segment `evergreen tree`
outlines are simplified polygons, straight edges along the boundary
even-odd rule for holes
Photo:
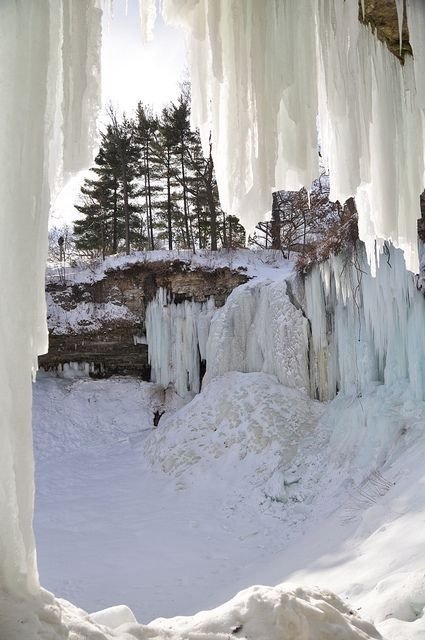
[[[101,135],[101,145],[92,170],[96,177],[86,179],[81,190],[81,198],[76,207],[84,216],[81,220],[77,220],[74,225],[77,249],[86,251],[93,250],[100,252],[103,256],[119,251],[120,243],[124,238],[125,250],[129,254],[131,244],[141,248],[144,240],[144,230],[140,214],[140,208],[137,199],[140,194],[137,183],[138,157],[138,149],[134,137],[134,123],[125,117],[119,122],[115,113],[111,108],[107,111],[111,121]]]
[[[139,102],[136,110],[135,137],[136,142],[139,146],[139,174],[143,184],[142,189],[144,197],[146,213],[146,226],[150,249],[154,249],[154,198],[162,189],[158,182],[160,178],[159,161],[156,154],[157,146],[157,136],[159,125],[157,118],[153,114],[152,109],[140,102]]]

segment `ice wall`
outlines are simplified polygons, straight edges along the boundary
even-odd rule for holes
[[[146,336],[151,367],[151,380],[160,384],[165,388],[172,384],[178,394],[184,398],[200,391],[200,364],[206,357],[206,346],[211,318],[215,310],[214,298],[210,298],[204,303],[186,300],[177,305],[164,287],[157,291],[155,298],[148,305],[146,311]]]
[[[283,385],[294,388],[307,390],[309,386],[308,377],[308,330],[307,321],[302,312],[294,306],[288,294],[289,284],[283,279],[276,282],[262,280],[250,282],[235,289],[228,298],[224,307],[217,312],[212,319],[206,352],[207,366],[205,382],[230,371],[251,372],[262,372],[275,375]]]
[[[310,368],[311,394],[323,400],[332,399],[339,390],[345,393],[354,393],[359,397],[378,384],[391,384],[404,380],[408,381],[415,398],[422,401],[425,397],[425,302],[423,293],[417,290],[416,279],[406,269],[402,251],[386,244],[384,253],[377,252],[375,265],[376,277],[372,277],[364,249],[360,246],[357,253],[332,257],[327,261],[315,267],[305,281],[305,310],[311,325]]]
[[[47,332],[44,293],[44,273],[47,250],[47,222],[51,190],[55,190],[61,171],[79,168],[86,163],[92,143],[93,108],[98,96],[98,62],[101,12],[96,0],[78,0],[78,10],[68,0],[45,0],[41,2],[27,2],[23,0],[3,0],[0,4],[0,103],[2,122],[0,129],[0,264],[2,300],[0,315],[0,382],[1,396],[0,431],[0,586],[10,594],[38,593],[38,581],[32,525],[34,490],[31,424],[31,369],[36,367],[37,355],[47,350]]]
[[[408,0],[406,7],[415,59],[406,58],[404,67],[358,18],[358,0],[313,0],[306,2],[283,0],[276,2],[213,0],[190,1],[164,0],[164,10],[168,20],[182,24],[188,29],[194,124],[200,127],[206,145],[211,128],[215,166],[223,209],[236,212],[249,228],[270,208],[272,188],[298,189],[303,185],[308,187],[318,174],[317,153],[317,115],[320,132],[320,148],[330,170],[331,199],[343,201],[355,195],[360,218],[360,232],[372,255],[375,237],[388,239],[405,250],[408,269],[417,270],[416,241],[416,220],[419,216],[419,196],[425,184],[424,112],[417,105],[424,107],[425,79],[425,3],[421,0]]]

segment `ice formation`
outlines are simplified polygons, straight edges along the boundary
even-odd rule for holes
[[[146,311],[146,337],[151,367],[151,380],[160,384],[165,388],[172,385],[181,397],[185,397],[200,390],[201,377],[201,360],[206,360],[206,346],[210,321],[215,309],[214,299],[210,298],[204,303],[187,300],[179,304],[175,304],[165,288],[160,288],[157,292],[154,299],[148,304]]]
[[[161,428],[153,431],[144,443],[144,453],[153,465],[158,466],[168,473],[178,476],[199,464],[201,477],[210,461],[228,456],[228,464],[223,463],[223,470],[226,466],[233,471],[236,461],[238,466],[235,474],[230,476],[233,487],[238,482],[242,485],[248,481],[258,487],[268,479],[275,467],[287,472],[304,436],[312,433],[324,409],[322,404],[309,398],[306,393],[298,389],[283,387],[274,376],[263,373],[243,373],[232,371],[210,381],[194,399],[176,413],[164,417],[161,422]]]
[[[415,56],[402,67],[366,29],[357,23],[357,1],[315,0],[309,6],[287,0],[274,4],[249,0],[235,5],[227,0],[164,1],[169,18],[183,21],[192,28],[191,57],[195,123],[201,127],[205,143],[211,125],[214,147],[221,150],[216,165],[223,206],[230,211],[247,210],[243,220],[251,225],[268,206],[272,186],[295,188],[310,183],[317,174],[316,118],[319,113],[321,148],[330,166],[332,197],[357,196],[362,237],[387,237],[406,250],[407,265],[412,266],[416,235],[417,197],[424,183],[424,114],[417,109],[415,99],[423,106],[423,41],[424,5],[418,0],[408,0],[407,11]],[[3,122],[0,137],[1,260],[3,311],[0,315],[2,409],[0,419],[0,597],[2,637],[29,640],[36,637],[110,638],[117,634],[99,626],[70,605],[58,602],[39,588],[32,525],[34,487],[31,433],[31,370],[47,345],[44,293],[44,268],[47,249],[47,218],[50,198],[63,172],[75,171],[89,162],[98,92],[101,11],[99,0],[79,0],[78,5],[62,0],[28,3],[5,0],[0,7],[0,54],[5,62],[0,67],[0,103]],[[199,616],[191,622],[176,620],[171,637],[199,636],[219,638],[241,623],[248,636],[278,638],[293,625],[292,636],[298,640],[322,633],[324,640],[336,636],[347,639],[378,637],[375,631],[352,616],[336,598],[319,593],[253,588],[211,615]],[[365,316],[375,339],[370,378],[406,375],[419,395],[423,389],[419,360],[422,348],[407,342],[383,359],[396,322],[405,329],[419,326],[420,305],[401,307],[402,292],[409,302],[412,289],[400,282],[387,324]],[[188,349],[185,344],[198,345],[201,357],[206,351],[205,328],[200,331],[199,316],[211,310],[195,308],[190,302],[183,318],[178,307],[172,311],[178,332],[167,334],[171,321],[159,321],[163,337],[169,335],[169,347],[159,349],[161,361],[153,364],[162,380],[175,383],[181,391],[196,390],[196,348]],[[330,390],[335,378],[341,386],[351,382],[341,359],[341,342],[336,342],[337,368],[319,387]],[[166,353],[182,342],[192,359],[171,371]],[[122,630],[122,637],[154,637],[153,630],[131,625]],[[338,282],[323,266],[324,286],[320,281],[313,289],[326,295],[326,280]],[[375,289],[364,287],[363,295],[370,309]],[[170,636],[170,624],[158,625],[158,636]],[[152,2],[145,11],[149,33]],[[260,362],[260,345],[255,345],[254,362]],[[323,331],[318,329],[317,349],[321,350]],[[159,314],[160,298],[151,307]]]
[[[0,99],[2,122],[0,137],[0,162],[2,174],[0,184],[1,263],[3,308],[0,317],[1,352],[0,381],[2,392],[2,408],[0,418],[0,514],[0,584],[9,594],[38,597],[39,591],[32,526],[34,492],[31,423],[31,369],[36,366],[37,355],[47,350],[46,310],[44,296],[44,274],[47,251],[47,222],[51,192],[55,190],[60,173],[86,165],[92,147],[93,109],[98,97],[98,61],[101,11],[96,0],[80,0],[77,11],[66,1],[48,0],[42,3],[2,2],[0,9]],[[3,610],[3,596],[0,588],[0,605]],[[20,637],[26,637],[23,623]],[[8,638],[19,637],[11,633]]]
[[[296,3],[291,0],[263,3],[251,0],[235,4],[224,0],[201,0],[183,3],[178,0],[164,0],[164,11],[169,20],[183,24],[188,30],[193,103],[192,112],[193,123],[200,127],[205,144],[211,128],[215,163],[222,205],[225,210],[237,211],[246,226],[252,227],[261,215],[270,209],[270,194],[273,187],[292,189],[309,186],[318,173],[317,115],[319,124],[321,153],[330,169],[331,199],[343,201],[355,195],[359,212],[361,237],[366,241],[383,238],[404,249],[408,268],[417,271],[416,238],[416,220],[419,216],[419,196],[424,186],[425,131],[424,114],[417,106],[425,107],[424,38],[425,4],[420,0],[408,0],[407,9],[414,59],[407,57],[404,67],[358,18],[358,0],[316,0],[306,3]]]
[[[338,391],[361,395],[378,383],[390,385],[398,381],[407,380],[416,399],[422,401],[425,397],[425,339],[423,331],[425,315],[425,301],[422,293],[417,290],[416,280],[406,269],[402,251],[386,243],[384,253],[376,253],[376,277],[372,277],[364,251],[359,248],[357,253],[335,257],[315,267],[305,282],[305,312],[311,323],[310,379],[312,395],[324,400],[333,398]]]
[[[206,351],[207,369],[205,378],[206,382],[229,371],[254,372],[262,372],[275,375],[283,385],[300,389],[308,389],[308,326],[302,312],[293,305],[288,294],[289,285],[283,280],[275,282],[260,279],[246,284],[235,289],[228,298],[226,305],[215,314],[212,320]]]
[[[419,107],[425,110],[425,41],[424,37],[425,29],[425,10],[422,0],[407,0],[406,6],[410,40],[414,54],[414,64],[417,94],[417,102]]]

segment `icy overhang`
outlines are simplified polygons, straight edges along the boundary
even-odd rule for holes
[[[408,268],[418,270],[416,221],[419,216],[419,195],[424,187],[425,27],[425,4],[420,0],[406,0],[406,10],[413,56],[405,56],[403,66],[369,28],[360,23],[358,0],[313,0],[307,3],[297,3],[287,0],[263,3],[256,0],[233,3],[223,0],[200,0],[188,3],[165,0],[164,11],[169,20],[184,26],[188,32],[193,103],[192,114],[193,124],[199,126],[206,146],[211,132],[220,195],[223,209],[238,213],[248,230],[269,210],[272,189],[296,190],[309,185],[318,174],[318,148],[330,171],[331,199],[343,201],[356,196],[360,219],[360,235],[373,252],[375,241],[390,240],[405,251]],[[378,3],[365,3],[365,17],[370,22],[377,14]],[[403,1],[392,2],[400,21],[404,20]],[[395,26],[393,10],[385,19]]]

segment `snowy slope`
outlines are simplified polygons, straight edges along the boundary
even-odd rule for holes
[[[283,580],[335,590],[367,619],[375,620],[387,639],[421,638],[425,594],[421,572],[423,543],[420,526],[425,518],[425,505],[417,489],[424,481],[420,463],[425,451],[425,442],[421,432],[425,419],[425,406],[413,401],[407,385],[388,390],[378,386],[369,396],[338,398],[327,406],[308,399],[302,392],[285,388],[269,375],[230,373],[211,382],[191,403],[163,418],[157,429],[151,429],[151,413],[158,389],[148,384],[124,381],[59,381],[48,376],[42,378],[35,397],[35,440],[38,459],[36,529],[42,582],[58,595],[69,598],[87,610],[96,610],[121,602],[129,604],[142,622],[160,615],[192,614],[201,609],[214,607],[250,584],[278,584]],[[191,623],[182,620],[174,629],[184,629]],[[383,479],[376,489],[377,468]],[[67,417],[58,424],[58,414]]]

